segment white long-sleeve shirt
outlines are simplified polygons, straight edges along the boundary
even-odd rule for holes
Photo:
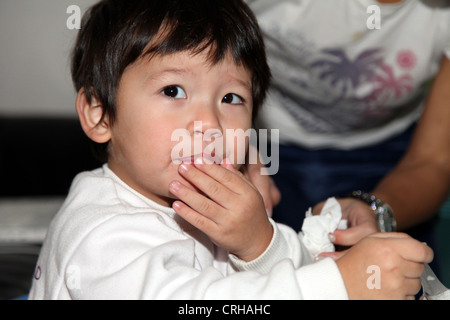
[[[81,173],[75,178],[67,199],[51,224],[38,260],[29,298],[34,299],[348,299],[343,280],[334,261],[329,257],[313,264],[310,254],[302,242],[302,236],[286,226],[272,222],[274,229],[274,236],[269,246],[261,256],[250,262],[240,260],[214,245],[206,235],[188,223],[175,213],[173,209],[156,204],[132,189],[122,181],[106,166],[93,171]]]

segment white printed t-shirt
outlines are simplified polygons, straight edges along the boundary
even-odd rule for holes
[[[438,70],[443,56],[450,58],[450,3],[439,0],[405,0],[397,4],[381,4],[374,0],[247,0],[258,19],[265,38],[270,65],[273,75],[273,86],[259,119],[263,128],[280,129],[280,142],[297,144],[310,148],[330,147],[340,149],[350,149],[380,142],[403,131],[417,120],[423,109],[425,89]],[[380,8],[380,29],[369,29],[368,24],[373,25],[374,11],[367,10],[372,4]]]

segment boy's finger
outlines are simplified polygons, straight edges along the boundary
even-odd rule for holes
[[[432,261],[434,255],[433,250],[424,243],[416,240],[412,238],[408,235],[404,233],[392,232],[386,232],[384,233],[377,233],[369,236],[371,237],[384,238],[387,240],[392,240],[392,244],[397,252],[400,254],[403,259],[415,262],[424,263],[428,263]]]
[[[175,201],[172,205],[173,208],[178,215],[195,227],[200,230],[207,234],[216,228],[216,224],[213,220],[209,219],[182,202],[180,201]]]
[[[413,239],[399,239],[396,243],[400,254],[404,259],[409,261],[421,263],[428,263],[432,261],[434,256],[433,250],[428,246],[424,243]]]
[[[245,190],[248,185],[242,173],[238,171],[232,167],[230,168],[231,165],[225,164],[224,166],[211,164],[195,163],[195,167],[233,192],[238,194],[242,194]]]
[[[225,186],[206,173],[192,165],[182,164],[179,168],[179,172],[183,177],[216,203],[225,208],[227,204],[231,201],[231,198],[234,192],[233,189],[230,189]],[[210,164],[212,165],[203,165],[206,166],[213,166],[218,167],[220,166]],[[222,170],[226,171],[231,174],[228,170],[222,168]]]
[[[405,295],[405,299],[409,299],[413,300],[409,297],[412,297],[417,294],[420,290],[421,286],[421,283],[419,279],[417,278],[406,278],[404,281],[403,288],[406,294]]]
[[[404,276],[407,278],[419,278],[422,274],[424,270],[424,264],[422,263],[409,261],[406,268],[404,270]]]
[[[169,188],[170,192],[174,195],[180,200],[185,203],[185,206],[188,206],[196,212],[196,215],[201,214],[206,218],[215,222],[217,218],[221,217],[221,208],[218,204],[199,193],[188,188],[178,181],[174,181],[170,183]],[[186,213],[192,215],[194,212],[188,212]],[[198,216],[197,219],[201,219]]]
[[[234,169],[234,168],[231,163],[228,159],[224,159],[222,163],[221,162],[221,166],[232,172],[236,172],[238,170]]]

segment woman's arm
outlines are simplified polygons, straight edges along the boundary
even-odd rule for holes
[[[423,113],[408,151],[393,171],[384,177],[373,191],[377,197],[390,204],[393,209],[399,230],[404,230],[426,220],[434,215],[448,196],[450,188],[450,59],[444,57],[440,70],[435,79]]]

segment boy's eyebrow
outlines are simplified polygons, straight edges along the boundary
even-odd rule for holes
[[[150,79],[157,79],[161,77],[165,74],[173,73],[178,74],[192,74],[194,73],[190,70],[183,68],[167,68],[169,69],[164,69],[160,71],[154,72],[148,71],[150,72],[146,72],[143,80],[145,82]]]
[[[175,73],[176,74],[186,74],[195,75],[193,74],[195,73],[188,69],[184,68],[169,68],[159,71],[155,72],[151,72],[151,71],[145,73],[145,75],[143,79],[143,83],[144,83],[151,79],[157,79],[161,77],[165,74]],[[234,82],[238,83],[240,86],[244,87],[249,90],[251,90],[251,84],[239,78],[233,77],[231,77],[231,81],[227,81],[232,83]]]
[[[250,83],[239,78],[232,77],[231,81],[229,82],[236,82],[250,91],[251,91],[252,87],[251,83]]]

